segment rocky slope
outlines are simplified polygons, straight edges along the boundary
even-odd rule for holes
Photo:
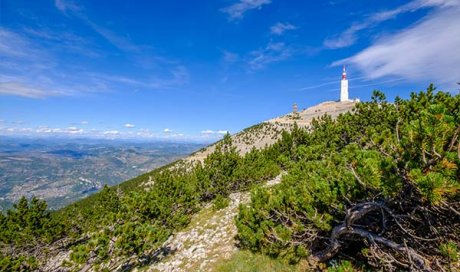
[[[295,122],[300,127],[308,127],[313,119],[326,114],[336,118],[339,114],[347,112],[351,110],[358,101],[335,102],[333,101],[328,101],[300,111],[296,114],[291,113],[265,121],[257,125],[253,126],[233,135],[232,136],[233,143],[237,148],[241,155],[248,152],[254,147],[259,149],[274,143],[281,137],[281,130],[291,130]],[[201,161],[214,151],[215,143],[195,153],[184,160],[188,161]]]

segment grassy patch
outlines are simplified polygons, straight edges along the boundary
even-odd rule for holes
[[[293,266],[285,263],[281,260],[273,259],[265,255],[250,252],[250,251],[243,250],[235,253],[230,259],[217,261],[212,270],[212,271],[219,272],[284,272],[288,272],[307,271],[306,267],[301,264]]]

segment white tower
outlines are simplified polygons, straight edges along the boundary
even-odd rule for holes
[[[346,71],[345,66],[343,66],[343,70],[342,75],[341,85],[340,100],[341,102],[345,101],[349,101],[348,96],[348,81],[346,75]]]

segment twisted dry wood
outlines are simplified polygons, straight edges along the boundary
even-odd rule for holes
[[[341,239],[345,237],[356,236],[356,235],[367,240],[371,244],[384,246],[396,251],[400,252],[407,256],[412,266],[419,270],[426,271],[432,271],[427,260],[413,249],[405,245],[401,245],[395,242],[360,227],[353,226],[354,222],[364,217],[374,211],[382,211],[388,209],[381,204],[372,202],[365,202],[367,203],[358,204],[347,210],[345,218],[342,223],[334,228],[330,236],[330,244],[326,249],[311,256],[311,262],[323,262],[328,260],[335,256],[339,251],[342,248]]]

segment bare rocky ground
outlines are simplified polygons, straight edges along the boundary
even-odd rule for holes
[[[281,136],[281,132],[284,130],[290,131],[295,123],[300,127],[309,127],[313,119],[321,116],[327,114],[334,118],[343,113],[350,111],[358,101],[354,100],[343,102],[328,101],[300,111],[296,114],[291,113],[265,121],[258,125],[246,129],[236,134],[232,135],[233,144],[236,146],[238,151],[243,155],[250,151],[254,147],[258,149],[274,144]],[[185,161],[203,161],[209,154],[213,152],[215,148],[215,143],[206,148],[193,154],[185,159]]]
[[[231,202],[228,207],[215,211],[211,204],[195,215],[187,229],[176,234],[168,240],[165,244],[173,253],[158,262],[147,268],[147,271],[175,272],[184,271],[210,271],[217,261],[224,260],[230,258],[237,250],[235,238],[237,231],[236,227],[234,223],[234,219],[238,212],[238,206],[241,204],[247,204],[250,200],[249,192],[238,192],[230,195]],[[272,186],[280,183],[282,174],[267,182],[264,186]]]

